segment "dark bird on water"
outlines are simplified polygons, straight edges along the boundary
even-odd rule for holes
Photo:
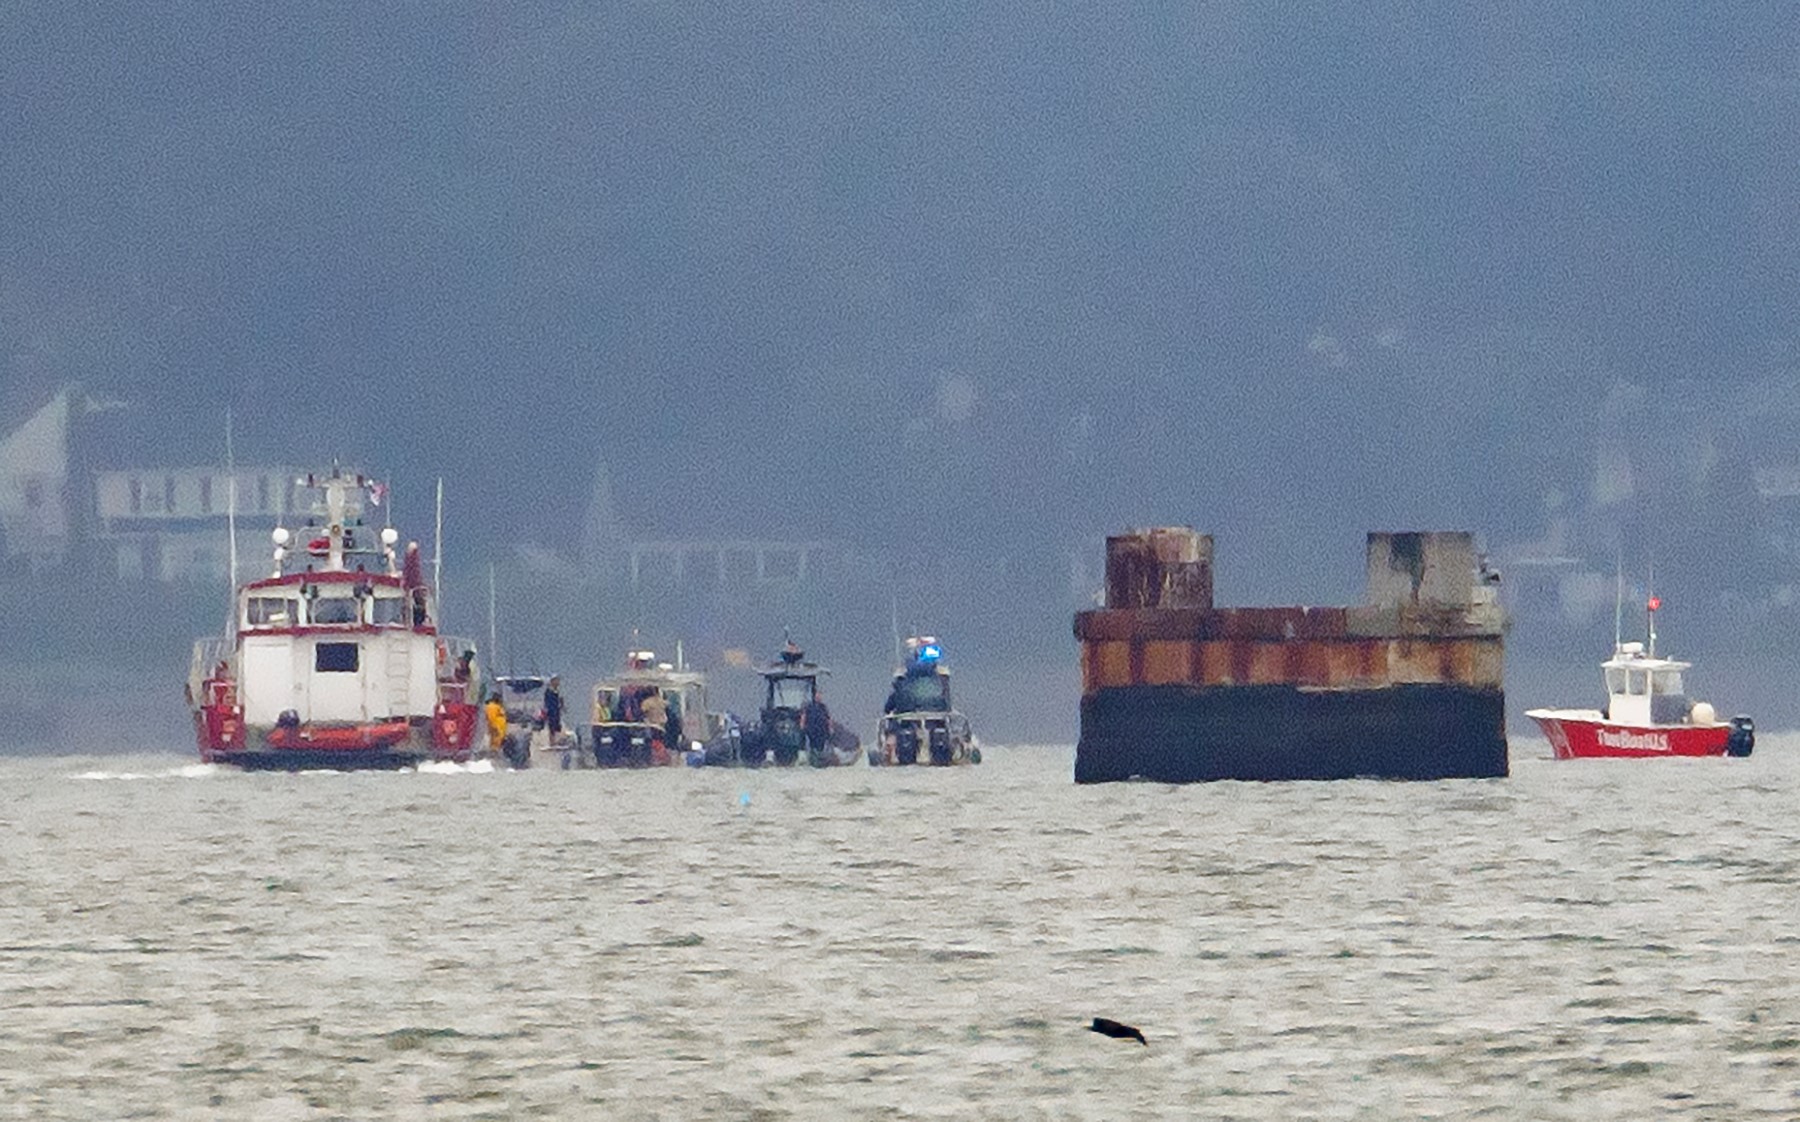
[[[1135,1039],[1141,1044],[1147,1046],[1147,1040],[1138,1028],[1103,1017],[1095,1017],[1089,1027],[1090,1031],[1118,1039]]]

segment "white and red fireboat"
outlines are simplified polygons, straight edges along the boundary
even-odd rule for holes
[[[1754,746],[1754,725],[1748,716],[1737,716],[1728,721],[1719,720],[1711,703],[1690,701],[1684,691],[1683,674],[1692,664],[1656,656],[1654,618],[1661,601],[1653,597],[1648,604],[1651,622],[1648,651],[1642,642],[1615,642],[1614,654],[1601,664],[1608,701],[1604,710],[1534,709],[1526,713],[1539,724],[1558,759],[1601,757],[1636,758],[1679,756],[1749,756]]]
[[[438,633],[436,591],[427,583],[416,544],[397,557],[398,532],[391,528],[376,529],[363,522],[364,499],[379,501],[383,488],[367,478],[334,469],[330,476],[297,479],[298,491],[311,501],[311,514],[299,531],[274,530],[274,573],[234,589],[233,618],[225,636],[196,642],[187,690],[202,760],[260,769],[395,768],[430,760],[466,760],[477,733],[478,698],[472,645]]]

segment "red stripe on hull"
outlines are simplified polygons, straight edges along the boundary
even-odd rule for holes
[[[1636,726],[1569,718],[1534,716],[1558,759],[1587,758],[1650,758],[1676,756],[1688,757],[1725,756],[1731,728],[1728,724],[1698,725]]]
[[[315,726],[303,724],[292,728],[277,727],[266,734],[265,740],[269,747],[277,749],[329,750],[351,750],[393,747],[406,739],[410,731],[408,722],[403,719],[363,724],[332,726]]]
[[[464,761],[469,757],[477,725],[477,707],[463,703],[440,703],[424,731],[426,748],[415,734],[412,720],[401,719],[344,726],[301,726],[295,729],[256,730],[256,747],[250,747],[241,711],[230,705],[201,707],[194,714],[201,761],[245,765],[253,759],[301,756],[312,762],[306,766],[328,766],[316,762],[327,757],[342,756],[349,767],[371,766],[364,757],[379,757],[404,764],[426,759]]]

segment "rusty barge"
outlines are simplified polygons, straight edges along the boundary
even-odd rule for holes
[[[1083,686],[1075,780],[1084,783],[1140,778],[1157,781],[1498,777],[1508,775],[1503,686],[1504,616],[1496,597],[1498,578],[1476,554],[1472,535],[1461,532],[1369,533],[1366,603],[1349,607],[1214,608],[1212,538],[1184,527],[1133,531],[1107,540],[1105,607],[1076,614]]]

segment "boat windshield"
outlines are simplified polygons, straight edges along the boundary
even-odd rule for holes
[[[1652,677],[1653,693],[1660,695],[1680,695],[1684,692],[1680,670],[1657,670]]]
[[[933,673],[928,675],[904,675],[895,680],[889,712],[944,711],[950,708],[948,692],[948,679],[943,675]]]
[[[533,677],[500,679],[497,683],[503,692],[503,706],[511,720],[533,720],[542,710],[545,679]]]
[[[1606,687],[1609,694],[1623,694],[1626,689],[1626,671],[1622,668],[1607,668],[1606,673]]]
[[[769,707],[799,710],[812,700],[814,693],[814,680],[810,678],[778,677],[770,679],[769,700]]]
[[[295,625],[298,621],[297,603],[293,598],[253,596],[246,600],[246,623],[252,627],[285,627]]]
[[[599,722],[611,721],[616,719],[615,715],[618,705],[618,695],[616,690],[604,687],[600,687],[595,690],[594,699],[594,719]]]
[[[1646,694],[1648,682],[1648,672],[1644,670],[1635,669],[1627,671],[1627,694],[1638,696]]]
[[[313,601],[311,612],[311,622],[315,624],[346,624],[359,622],[359,600],[351,597],[321,597]]]
[[[405,601],[397,596],[390,598],[377,598],[372,603],[372,622],[377,625],[401,624],[406,622],[404,610]]]

